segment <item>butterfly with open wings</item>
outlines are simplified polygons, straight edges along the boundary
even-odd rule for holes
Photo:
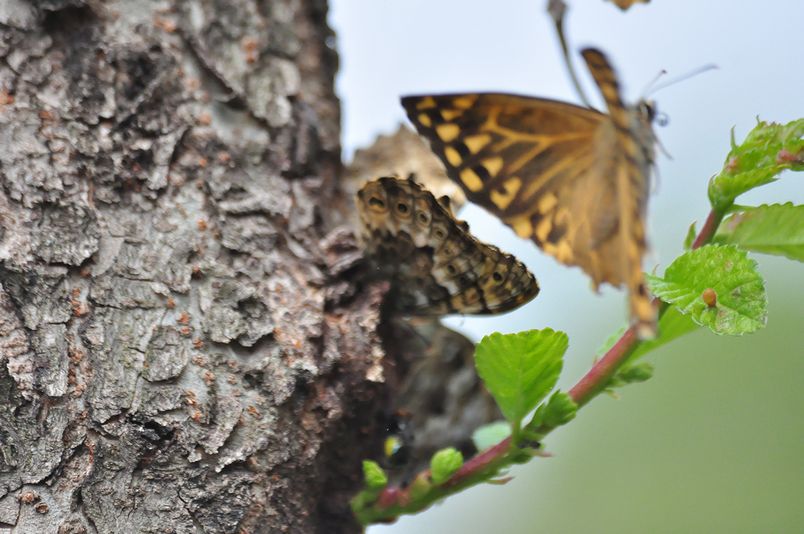
[[[608,106],[608,115],[593,109],[547,99],[496,93],[481,93],[413,96],[402,97],[402,104],[419,133],[429,140],[432,148],[446,166],[448,176],[460,185],[469,199],[498,216],[520,236],[531,240],[563,264],[580,266],[598,286],[602,282],[628,287],[631,316],[641,337],[652,337],[656,330],[657,308],[646,287],[641,263],[646,250],[645,221],[650,171],[654,161],[653,106],[643,100],[631,108],[623,103],[614,70],[603,53],[589,47],[581,53]]]

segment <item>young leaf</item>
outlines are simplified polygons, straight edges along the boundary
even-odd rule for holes
[[[633,364],[627,364],[617,371],[617,372],[611,381],[618,383],[611,385],[623,385],[633,383],[637,383],[646,381],[652,377],[654,369],[652,364],[645,362],[640,362]]]
[[[413,501],[421,498],[427,494],[432,488],[432,484],[425,473],[419,473],[409,485],[410,496]]]
[[[694,221],[688,229],[687,233],[684,240],[683,245],[684,250],[690,250],[695,239],[697,234],[696,225]]]
[[[747,257],[747,252],[733,246],[708,245],[698,249],[686,252],[674,260],[666,270],[664,278],[648,275],[648,282],[653,293],[663,301],[675,304],[681,312],[689,315],[696,323],[709,328],[715,333],[737,335],[756,331],[765,325],[767,303],[763,280],[756,269],[756,263]]]
[[[437,485],[441,484],[451,477],[463,464],[463,457],[460,451],[450,447],[436,452],[431,459],[430,469],[431,471],[431,477],[433,484]]]
[[[485,385],[495,399],[506,418],[517,425],[553,388],[559,376],[563,362],[562,357],[568,346],[568,339],[566,334],[549,329],[525,331],[506,335],[495,333],[484,337],[476,347],[475,360],[477,370]]]
[[[804,261],[804,205],[794,205],[790,203],[783,204],[763,205],[753,208],[746,208],[728,217],[720,226],[714,240],[719,243],[736,244],[746,249],[762,253],[780,255],[795,260]]]
[[[472,435],[472,441],[478,451],[482,451],[500,442],[511,434],[511,425],[506,421],[500,420],[484,425],[476,429]]]
[[[568,394],[561,391],[556,391],[550,398],[546,404],[542,418],[542,422],[552,428],[563,425],[574,419],[578,408],[577,405]]]
[[[379,489],[384,487],[388,484],[388,480],[387,476],[381,467],[376,462],[369,460],[363,460],[363,470],[366,487],[370,489]]]
[[[710,201],[714,209],[722,213],[732,204],[737,196],[749,190],[774,181],[779,173],[785,169],[804,170],[804,119],[799,119],[784,125],[760,122],[748,135],[743,143],[737,147],[733,145],[720,174],[710,181],[708,193]]]
[[[577,405],[568,394],[560,391],[556,391],[547,402],[540,404],[533,416],[527,425],[526,430],[531,432],[538,431],[541,427],[545,426],[551,429],[564,424],[570,421],[575,417],[578,407]]]

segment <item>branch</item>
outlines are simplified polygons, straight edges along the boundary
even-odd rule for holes
[[[710,212],[700,232],[696,237],[691,247],[692,249],[696,249],[709,242],[716,232],[719,225],[723,218],[724,214],[718,211],[713,208]]]
[[[569,392],[571,398],[580,407],[586,404],[603,389],[620,366],[639,344],[639,339],[636,333],[636,329],[632,326],[627,329],[620,338],[602,358],[596,362],[593,366],[576,384]]]
[[[388,486],[382,489],[372,503],[354,511],[363,525],[379,521],[392,521],[400,515],[422,511],[438,500],[458,492],[464,488],[486,480],[498,474],[500,470],[515,463],[521,463],[524,455],[528,457],[533,454],[532,448],[521,448],[508,437],[466,461],[449,479],[439,486],[429,485],[429,469],[420,473],[408,487],[402,488]],[[628,328],[618,340],[569,391],[569,395],[580,409],[605,389],[611,378],[630,355],[641,343],[634,326]],[[724,216],[713,208],[691,247],[696,249],[710,242]],[[556,428],[543,425],[537,428],[528,429],[528,434],[537,436],[540,440]],[[663,305],[660,314],[665,310]]]

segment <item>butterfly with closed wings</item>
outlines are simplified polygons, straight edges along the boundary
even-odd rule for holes
[[[357,193],[357,206],[362,224],[366,251],[378,271],[392,282],[390,305],[400,314],[419,316],[436,316],[450,314],[493,314],[513,310],[538,295],[539,287],[534,277],[520,261],[495,247],[481,242],[470,233],[466,223],[456,220],[449,206],[448,197],[436,198],[413,180],[385,177],[366,183]]]
[[[411,96],[402,98],[402,104],[419,133],[429,140],[432,148],[446,166],[448,176],[460,185],[469,199],[503,219],[520,236],[531,240],[563,264],[580,266],[592,279],[596,286],[603,282],[628,287],[631,316],[642,338],[655,336],[657,309],[647,290],[641,264],[646,249],[645,218],[651,166],[654,160],[653,106],[643,101],[630,108],[623,103],[614,70],[603,53],[590,47],[581,53],[607,104],[609,114],[559,101],[507,94],[485,93]]]

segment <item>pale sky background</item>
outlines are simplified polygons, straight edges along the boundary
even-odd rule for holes
[[[656,132],[672,160],[660,154],[649,209],[651,251],[644,268],[662,271],[678,253],[690,222],[701,224],[708,212],[706,181],[719,170],[728,151],[731,127],[740,142],[759,118],[783,123],[804,116],[804,2],[798,0],[737,1],[733,0],[657,0],[624,13],[603,0],[569,0],[568,33],[572,48],[593,45],[605,51],[617,70],[628,101],[633,101],[662,68],[669,72],[668,79],[712,62],[720,67],[650,95],[671,121]],[[634,458],[593,458],[596,449],[575,444],[610,440],[614,455],[635,435],[647,433],[638,426],[613,430],[611,426],[661,416],[683,429],[690,407],[674,409],[658,400],[682,395],[694,407],[698,387],[712,390],[711,375],[698,386],[687,378],[696,360],[661,352],[651,359],[658,373],[649,383],[624,389],[619,402],[600,399],[567,428],[549,437],[547,445],[558,456],[548,461],[537,460],[515,470],[516,479],[506,487],[478,487],[426,512],[387,527],[372,527],[371,534],[502,531],[531,533],[538,524],[544,532],[605,532],[676,531],[686,524],[689,532],[719,532],[718,512],[730,515],[730,532],[767,526],[762,514],[804,526],[804,483],[790,480],[774,489],[763,490],[773,507],[752,510],[753,489],[722,503],[722,509],[711,503],[685,520],[666,521],[671,509],[696,495],[682,486],[691,479],[671,461],[688,461],[690,454],[673,457],[657,454],[630,463],[646,462],[647,469],[605,475],[594,483],[578,477],[580,455],[593,469]],[[506,91],[578,102],[566,74],[550,22],[544,12],[546,0],[331,0],[330,20],[338,35],[341,68],[337,88],[342,101],[344,156],[370,143],[377,133],[391,133],[405,117],[398,96],[408,94],[471,91]],[[508,315],[492,318],[450,318],[447,322],[475,339],[493,331],[511,332],[548,326],[568,332],[571,344],[559,386],[568,387],[588,368],[597,347],[626,320],[625,294],[606,288],[597,296],[579,269],[566,269],[477,207],[469,206],[460,213],[479,237],[519,256],[535,274],[543,290],[536,300]],[[756,255],[768,283],[771,326],[803,324],[804,276],[800,263]],[[696,332],[684,346],[688,356],[704,344],[719,353],[706,362],[726,389],[731,376],[753,376],[757,347],[767,346],[760,334],[742,339],[727,339]],[[778,183],[740,197],[741,204],[783,201],[804,202],[804,176],[788,172]],[[565,520],[568,500],[579,517],[594,514],[602,518],[629,502],[631,492],[642,496],[641,506],[658,506],[641,519],[613,524]],[[740,474],[743,435],[734,424],[711,449],[727,447],[723,469],[733,472],[733,485],[761,484],[763,479]],[[800,415],[804,396],[769,382],[769,398],[751,400],[766,410],[792,406]],[[743,415],[746,408],[724,403],[713,419],[700,422],[703,435],[715,420]],[[787,348],[804,355],[804,333],[797,326],[784,333]],[[804,366],[797,358],[775,366],[781,377],[804,376]],[[714,471],[711,478],[700,478],[698,503],[720,490],[712,483],[720,475]],[[599,96],[576,53],[576,66],[593,101],[602,108]],[[655,484],[679,490],[667,497],[648,498]],[[778,440],[779,456],[791,452],[791,437]],[[541,518],[523,524],[523,507]],[[599,498],[614,488],[623,494],[609,500]],[[744,400],[746,388],[734,388],[734,399]],[[804,472],[800,454],[791,472]],[[655,403],[651,411],[627,411]],[[698,435],[696,439],[716,440],[718,436]],[[731,502],[747,516],[733,513]],[[804,444],[798,432],[797,451]],[[704,529],[701,517],[712,519]]]

